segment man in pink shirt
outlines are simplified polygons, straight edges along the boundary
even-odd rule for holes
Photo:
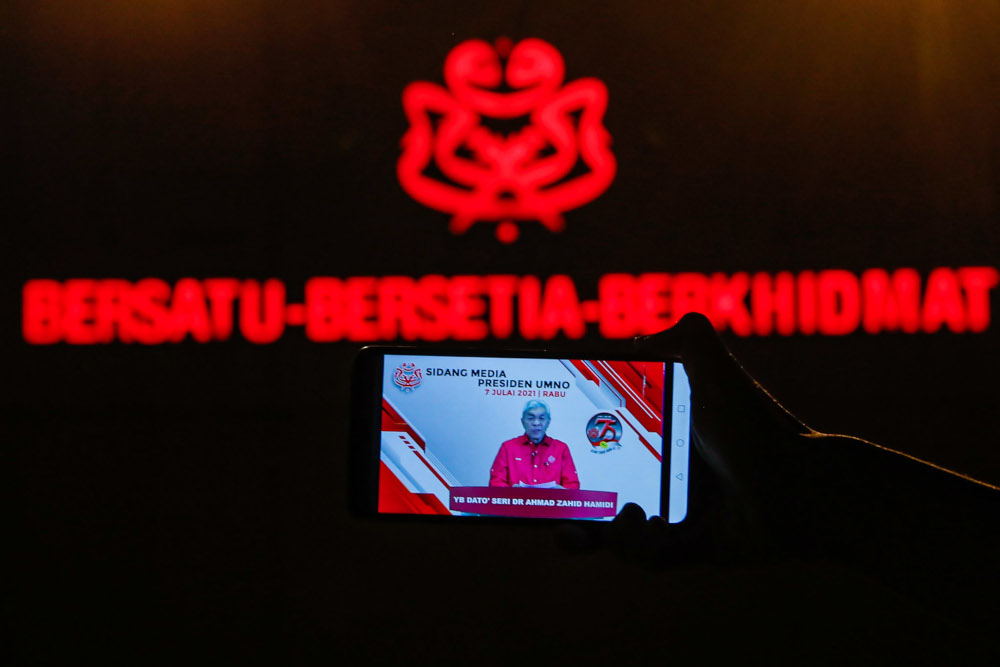
[[[516,438],[503,442],[490,470],[490,486],[508,487],[518,485],[548,485],[554,482],[562,488],[579,489],[580,485],[576,469],[567,444],[545,435],[550,421],[548,405],[538,400],[529,400],[524,409],[521,420],[525,430],[524,434]]]

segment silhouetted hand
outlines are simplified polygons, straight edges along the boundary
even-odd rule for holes
[[[704,464],[709,475],[692,489],[692,523],[698,547],[714,560],[770,558],[814,549],[814,524],[822,494],[839,468],[828,460],[828,436],[814,431],[786,410],[740,366],[705,316],[695,313],[685,315],[672,329],[636,341],[636,350],[682,362],[690,381],[694,452]]]
[[[668,527],[660,517],[647,518],[637,505],[626,505],[612,524],[597,538],[611,550],[655,566],[688,559],[719,561],[770,558],[784,554],[801,535],[797,531],[804,499],[801,480],[816,478],[815,441],[821,436],[791,415],[740,367],[705,316],[693,313],[683,317],[671,330],[635,340],[636,351],[657,358],[683,362],[690,382],[693,431],[692,446],[708,473],[707,479],[692,478],[691,515],[683,524]],[[567,547],[592,546],[595,536],[565,528],[559,538]]]
[[[1000,620],[1000,578],[996,577],[996,564],[1000,558],[1000,488],[855,437],[818,433],[795,418],[741,368],[704,315],[688,314],[668,331],[636,340],[636,350],[652,357],[683,362],[690,381],[693,431],[693,455],[688,519],[670,527],[657,516],[648,520],[640,507],[627,504],[610,525],[562,527],[557,538],[569,550],[605,547],[629,560],[660,567],[683,561],[718,562],[817,556],[840,560],[974,629],[991,632]]]

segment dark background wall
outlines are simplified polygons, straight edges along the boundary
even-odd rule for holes
[[[427,659],[445,645],[460,657],[478,656],[501,635],[509,655],[552,650],[549,634],[581,636],[570,656],[612,659],[618,646],[695,651],[717,629],[750,645],[766,646],[770,620],[750,620],[758,609],[807,609],[819,626],[785,610],[786,651],[810,653],[828,622],[863,644],[886,646],[872,628],[888,615],[895,619],[889,642],[918,642],[910,630],[940,627],[934,617],[833,567],[662,575],[655,584],[612,560],[566,561],[550,547],[546,530],[374,527],[348,519],[344,499],[348,367],[355,345],[311,343],[294,330],[269,347],[244,343],[28,347],[20,337],[20,288],[30,278],[280,277],[296,292],[311,275],[568,273],[587,286],[604,272],[753,271],[996,265],[1000,243],[1000,43],[996,39],[998,2],[921,2],[425,3],[133,2],[12,4],[3,10],[9,176],[5,302],[12,391],[4,408],[15,527],[12,611],[17,621],[16,655],[84,645],[90,650],[216,641],[254,656],[287,650],[417,651]],[[485,226],[458,237],[446,232],[446,216],[418,205],[399,188],[394,169],[405,124],[399,95],[410,80],[440,81],[444,56],[460,40],[543,37],[563,52],[569,79],[598,76],[611,91],[606,120],[620,172],[605,195],[571,214],[564,234],[526,227],[519,242],[502,247]],[[818,429],[858,435],[996,482],[997,326],[979,334],[900,334],[731,338],[732,347],[753,374],[792,410]],[[523,620],[534,604],[564,602],[552,631],[523,638]],[[373,642],[379,631],[400,628],[406,641]],[[528,563],[535,574],[523,579],[514,563]]]

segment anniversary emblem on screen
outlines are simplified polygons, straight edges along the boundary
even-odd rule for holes
[[[686,494],[685,476],[664,475],[664,415],[675,411],[687,417],[688,391],[682,366],[670,362],[473,356],[397,355],[386,352],[381,367],[381,419],[377,428],[379,442],[377,506],[378,513],[573,519],[611,519],[625,503],[636,502],[651,515],[663,513],[664,481],[678,485],[678,494]],[[687,421],[666,421],[667,437],[687,439]],[[681,473],[686,472],[686,458],[667,461]],[[616,452],[612,457],[590,456],[594,453]],[[688,454],[668,452],[668,457]]]
[[[588,421],[586,431],[587,438],[592,446],[591,453],[604,453],[622,448],[620,442],[623,433],[620,420],[613,413],[603,412],[595,415]]]
[[[603,120],[608,98],[606,85],[594,78],[582,78],[564,84],[565,68],[563,57],[553,45],[533,37],[516,43],[502,37],[493,44],[480,40],[468,40],[453,47],[444,64],[445,87],[426,81],[413,82],[403,90],[403,107],[410,126],[403,139],[397,170],[401,185],[412,198],[431,208],[451,215],[450,230],[461,234],[478,222],[496,223],[496,238],[508,244],[519,237],[518,223],[535,220],[554,233],[564,229],[563,213],[594,200],[610,186],[617,168]]]

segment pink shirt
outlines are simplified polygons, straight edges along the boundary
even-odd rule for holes
[[[490,471],[490,486],[508,487],[521,482],[528,484],[542,484],[548,482],[555,482],[568,489],[580,489],[580,484],[576,469],[567,444],[546,435],[538,445],[531,442],[526,434],[504,442],[501,446]]]

